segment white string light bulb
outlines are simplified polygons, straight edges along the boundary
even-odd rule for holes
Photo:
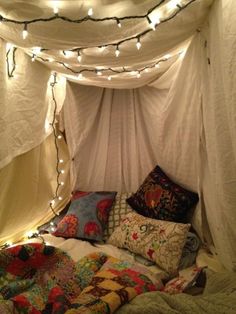
[[[81,73],[79,73],[77,77],[79,79],[77,80],[82,80],[83,78],[83,74]]]
[[[59,163],[63,163],[64,161],[65,160],[61,159],[60,158]]]
[[[28,35],[27,26],[26,22],[24,25],[24,28],[22,34],[23,39],[25,40]]]
[[[62,182],[61,180],[60,185],[62,185],[63,187],[64,183],[63,180]]]
[[[162,57],[166,60],[167,60],[171,58],[171,55],[169,54],[167,54]]]
[[[138,78],[142,77],[141,76],[141,73],[139,71],[136,76]]]
[[[117,25],[120,29],[121,28],[121,24],[119,19],[117,19]]]
[[[42,48],[40,47],[34,47],[32,48],[33,54],[35,54],[36,55],[41,53]]]
[[[62,135],[58,135],[57,138],[60,139],[62,138]]]
[[[65,171],[63,169],[59,171],[61,172],[60,173],[64,174]]]
[[[64,199],[60,196],[57,198],[60,200]]]
[[[54,0],[53,3],[53,10],[54,14],[58,14],[59,10],[59,1],[58,0]]]
[[[142,47],[141,46],[140,38],[138,38],[137,41],[136,46],[138,50]]]
[[[93,14],[93,9],[91,8],[89,8],[88,12],[88,16],[92,16]]]
[[[109,75],[107,79],[110,81],[112,79],[111,75],[110,77]]]
[[[97,70],[96,73],[99,77],[100,76],[102,75],[102,72]]]
[[[7,51],[13,48],[13,44],[11,43],[7,43],[6,45],[6,49]]]
[[[33,54],[31,60],[33,63],[35,60],[35,56],[36,58],[35,54]]]
[[[78,49],[78,54],[77,59],[79,63],[81,62],[82,58],[80,51]]]
[[[176,7],[181,8],[181,0],[172,0],[168,3],[167,4],[168,8],[171,9],[175,9]]]
[[[148,16],[147,15],[147,19],[150,27],[155,31],[156,27],[155,23],[151,21],[150,17]]]
[[[158,62],[156,65],[155,63],[155,68],[160,68],[160,64]]]
[[[115,53],[115,54],[117,58],[120,54],[120,51],[118,46],[117,45]]]

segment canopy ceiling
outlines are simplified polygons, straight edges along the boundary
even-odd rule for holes
[[[0,14],[2,18],[0,30],[0,37],[13,44],[25,50],[28,54],[45,63],[51,69],[66,75],[68,79],[77,80],[82,84],[116,88],[133,88],[143,86],[152,82],[168,69],[173,62],[179,57],[179,53],[185,51],[191,37],[203,24],[213,0],[141,0],[124,0],[120,1],[102,0],[55,1],[51,0],[1,0],[0,7]],[[25,27],[28,31],[28,35],[23,41],[22,34]],[[136,45],[140,38],[141,48],[137,49]],[[150,21],[157,27],[154,31],[151,27]],[[34,47],[39,47],[46,50],[40,52]],[[93,11],[92,15],[88,16],[88,9]],[[102,75],[97,75],[96,70],[100,70]],[[82,60],[78,61],[78,50]],[[116,58],[116,50],[121,53]],[[77,19],[77,24],[71,21]],[[75,52],[66,52],[73,49]],[[54,13],[55,7],[58,13]],[[121,22],[121,27],[117,26]]]

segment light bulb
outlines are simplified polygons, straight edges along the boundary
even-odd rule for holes
[[[48,62],[53,62],[55,60],[52,58],[48,58]]]
[[[153,23],[148,15],[147,18],[150,28],[151,27],[154,31],[156,26],[155,24],[154,21]]]
[[[167,60],[172,57],[171,56],[170,54],[169,54],[167,54],[162,57]]]
[[[176,7],[180,7],[181,1],[182,0],[172,0],[168,3],[167,4],[168,8],[171,9],[175,9]]]
[[[11,49],[12,47],[13,49],[13,44],[9,43],[6,44],[6,49],[7,51]]]
[[[72,57],[73,56],[73,52],[69,50],[65,50],[64,52],[63,50],[63,55],[67,58]]]
[[[93,14],[93,9],[91,8],[89,8],[88,13],[89,16],[92,16]]]
[[[24,40],[25,40],[28,35],[27,26],[27,24],[24,25],[24,31],[23,29],[22,36]]]
[[[52,220],[50,223],[51,226],[54,226],[55,224]]]
[[[58,135],[57,138],[60,139],[62,138],[62,135]]]
[[[140,78],[141,74],[139,71],[136,76],[138,78]]]
[[[116,57],[118,57],[120,55],[120,51],[118,45],[115,52]]]
[[[40,53],[41,53],[42,48],[40,47],[33,47],[32,50],[35,55],[39,54]]]
[[[81,73],[79,73],[77,77],[79,79],[77,80],[82,80],[83,78],[83,74]]]
[[[138,50],[142,47],[141,46],[140,38],[138,38],[137,41],[136,46]]]
[[[77,59],[79,63],[81,62],[82,58],[80,51],[78,49],[78,54]]]
[[[35,60],[35,56],[34,53],[31,59],[32,62],[36,61]]]
[[[99,51],[103,52],[104,51],[106,47],[104,46],[102,46],[98,48],[101,50]]]
[[[60,172],[60,173],[64,174],[65,170],[64,172],[63,168]]]
[[[155,63],[155,68],[160,68],[160,64],[158,62],[156,65]]]
[[[96,74],[99,76],[103,75],[102,74],[102,72],[100,71],[96,71]]]
[[[61,159],[60,158],[59,163],[63,163],[64,161],[65,160]]]
[[[59,1],[58,0],[54,0],[53,3],[53,10],[54,14],[58,14],[59,10],[58,5],[59,7]]]
[[[59,183],[61,184],[59,185],[62,185],[63,187],[64,183],[63,181]]]
[[[148,68],[144,68],[146,69],[144,70],[146,73],[150,71],[149,70]]]
[[[64,199],[60,196],[57,198],[60,200]]]
[[[58,14],[59,10],[58,7],[55,6],[53,9],[54,14]]]
[[[121,28],[121,24],[119,19],[117,19],[117,25],[120,29]]]
[[[110,81],[112,79],[111,75],[110,77],[109,75],[107,79]]]
[[[55,200],[54,199],[50,201],[50,205],[53,206],[55,205]]]

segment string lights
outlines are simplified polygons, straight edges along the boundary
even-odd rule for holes
[[[121,21],[135,19],[147,19],[149,28],[133,36],[124,39],[117,42],[107,43],[101,47],[107,47],[112,46],[116,48],[115,52],[115,56],[118,57],[120,53],[119,47],[125,42],[137,39],[141,42],[141,38],[148,34],[152,31],[155,31],[157,26],[166,22],[172,19],[183,10],[197,0],[188,0],[183,3],[183,0],[172,0],[167,3],[168,12],[167,12],[165,17],[159,14],[152,20],[150,17],[152,12],[165,2],[165,0],[161,0],[158,4],[148,10],[146,14],[141,15],[127,16],[121,17],[111,16],[113,17],[96,18],[92,17],[93,13],[93,9],[89,7],[88,15],[82,18],[74,20],[64,16],[58,14],[58,6],[54,4],[54,15],[48,18],[39,18],[25,21],[21,21],[7,18],[1,15],[0,16],[0,21],[4,23],[13,23],[24,26],[22,35],[25,40],[28,34],[28,26],[34,23],[43,22],[50,22],[57,19],[61,19],[65,22],[79,24],[88,21],[99,22],[110,21],[114,20],[119,28],[121,27]],[[77,47],[69,50],[65,53],[63,52],[66,57],[69,57],[68,51],[77,52],[85,49],[92,48],[91,46],[85,46],[81,47]],[[50,50],[45,48],[42,50]],[[57,1],[53,1],[56,3]]]
[[[171,57],[176,57],[176,55],[171,55],[169,54],[164,56],[155,62],[150,65],[145,66],[139,69],[133,70],[135,69],[129,69],[124,67],[120,70],[108,67],[104,67],[99,69],[95,68],[95,69],[88,68],[84,68],[77,71],[72,68],[67,64],[59,61],[54,60],[55,63],[60,65],[64,67],[67,70],[71,72],[76,75],[78,80],[82,80],[84,77],[83,73],[86,72],[94,73],[98,76],[102,76],[105,72],[108,72],[107,80],[111,81],[112,77],[109,72],[111,72],[115,74],[128,73],[133,74],[131,75],[137,76],[137,73],[139,73],[138,78],[141,76],[141,73],[147,70],[155,68],[159,68],[161,63],[168,61]],[[42,61],[45,62],[49,62],[49,60],[39,56],[32,55],[31,58],[37,58]],[[59,138],[61,138],[61,135],[59,135]],[[179,52],[176,54],[179,55]]]
[[[57,178],[56,180],[57,184],[56,189],[54,193],[54,195],[49,204],[50,207],[55,217],[59,215],[55,212],[54,207],[55,206],[57,201],[61,201],[63,197],[59,195],[59,191],[60,187],[64,185],[64,181],[61,180],[61,174],[64,174],[64,169],[62,169],[60,165],[64,164],[64,160],[59,157],[59,149],[58,140],[62,140],[62,135],[58,133],[56,126],[56,124],[57,102],[55,96],[54,88],[57,83],[57,75],[55,71],[52,75],[52,81],[50,84],[51,88],[52,98],[54,104],[53,117],[52,122],[50,123],[52,127],[54,136],[54,141],[56,152],[56,157],[57,161],[56,166]]]
[[[15,77],[14,76],[14,72],[16,68],[16,56],[15,58],[17,48],[11,44],[9,43],[7,43],[6,46],[6,55],[7,73],[9,78]],[[9,58],[10,58],[10,53],[12,57],[11,63],[9,59]]]

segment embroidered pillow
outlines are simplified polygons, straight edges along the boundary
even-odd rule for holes
[[[107,226],[104,231],[104,237],[103,235],[104,240],[107,240],[114,231],[120,224],[122,220],[126,214],[134,210],[127,204],[126,200],[130,195],[131,197],[131,193],[119,193],[121,194],[117,194],[114,202],[112,208],[109,213],[108,223]]]
[[[84,192],[78,191],[74,193],[71,204],[67,213],[64,217],[58,224],[56,230],[52,235],[68,238],[72,237],[75,238],[82,238],[84,239],[101,241],[103,237],[103,232],[107,224],[109,213],[116,195],[116,192]]]
[[[109,239],[108,243],[121,248],[128,248],[131,252],[139,254],[148,259],[155,262],[161,268],[172,274],[177,272],[184,245],[185,244],[190,224],[184,224],[161,220],[157,220],[149,218],[146,218],[132,211],[131,213],[127,214],[119,227],[114,232]]]
[[[198,200],[198,196],[197,194],[186,189],[173,182],[162,170],[158,165],[153,170],[144,181],[137,191],[131,197],[127,199],[128,204],[136,211],[142,215],[147,217],[161,220],[165,220],[179,222],[186,222],[186,214],[188,210],[196,204]]]

